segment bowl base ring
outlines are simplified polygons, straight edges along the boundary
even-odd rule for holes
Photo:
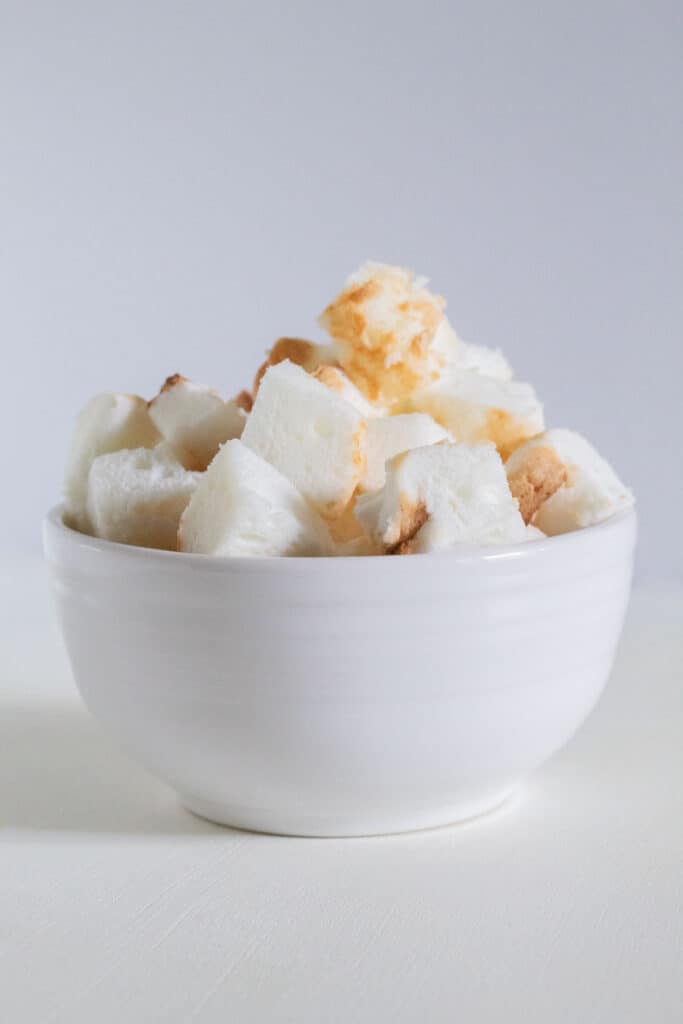
[[[221,826],[252,832],[283,836],[307,838],[356,838],[409,833],[467,823],[496,811],[506,804],[517,788],[513,785],[472,800],[460,802],[424,816],[417,815],[393,816],[385,820],[378,815],[376,820],[364,820],[360,817],[292,814],[241,807],[212,801],[182,793],[178,794],[182,806],[195,816]]]

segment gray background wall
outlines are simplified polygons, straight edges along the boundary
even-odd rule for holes
[[[263,351],[279,333],[312,334],[315,316],[354,267],[367,256],[414,266],[448,297],[451,320],[465,339],[505,348],[520,376],[533,381],[546,402],[547,421],[585,431],[639,493],[642,529],[640,575],[683,575],[680,515],[683,499],[680,431],[682,374],[681,143],[683,7],[678,2],[458,3],[5,3],[0,0],[0,338],[4,375],[2,536],[5,547],[38,550],[41,513],[58,495],[63,456],[73,416],[90,394],[103,388],[153,393],[166,374],[177,370],[230,391],[248,383]]]

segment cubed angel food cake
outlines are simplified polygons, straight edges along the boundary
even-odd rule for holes
[[[632,506],[634,498],[610,465],[585,438],[571,430],[546,426],[544,409],[531,384],[518,379],[502,351],[461,340],[447,317],[445,299],[428,289],[428,281],[403,268],[368,262],[354,272],[318,318],[328,340],[284,336],[276,340],[257,368],[251,388],[235,389],[232,398],[173,373],[152,399],[112,392],[95,396],[78,416],[67,460],[64,487],[65,522],[84,533],[119,543],[221,557],[359,557],[371,555],[414,555],[527,543],[592,526]]]

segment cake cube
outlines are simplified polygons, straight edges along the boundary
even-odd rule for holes
[[[232,439],[224,445],[203,476],[181,519],[178,534],[178,550],[224,557],[316,556],[333,554],[333,546],[325,523],[287,478],[241,441]]]
[[[78,415],[67,459],[64,485],[65,513],[67,522],[83,532],[92,532],[92,526],[86,509],[88,477],[93,460],[98,456],[124,449],[155,446],[160,440],[160,435],[150,417],[146,400],[138,396],[118,393],[102,393],[92,398]]]
[[[457,337],[444,317],[445,300],[425,289],[426,281],[402,268],[369,262],[348,278],[343,291],[321,314],[319,322],[333,339],[340,364],[353,382],[371,401],[388,404],[405,398],[416,388],[424,386],[435,380],[450,357],[450,349],[457,345]]]
[[[179,374],[174,374],[165,381],[159,393],[149,404],[150,415],[161,435],[172,446],[181,462],[188,468],[200,471],[206,469],[224,441],[240,437],[246,421],[246,414],[235,399],[226,402],[215,390],[192,382]]]
[[[358,410],[298,366],[286,361],[269,368],[264,376],[242,437],[244,443],[287,477],[307,500],[324,516],[335,516],[341,514],[349,502],[365,471],[366,420]]]
[[[449,550],[461,545],[515,544],[527,539],[527,529],[509,489],[503,464],[494,446],[490,444],[465,444],[444,442],[410,451],[396,457],[387,464],[386,483],[381,491],[359,497],[355,512],[367,531],[387,553],[416,553]]]
[[[630,508],[634,502],[633,495],[621,481],[611,466],[584,437],[571,430],[558,428],[547,431],[513,452],[505,466],[511,488],[520,497],[520,506],[531,488],[535,497],[529,521],[546,535],[553,536],[595,524],[616,513]],[[557,468],[558,463],[562,468],[561,475]]]
[[[170,446],[164,443],[152,449],[142,448],[121,450],[95,458],[91,465],[88,480],[87,511],[95,536],[120,543],[175,551],[178,526],[181,515],[199,482],[201,474],[184,470]]]

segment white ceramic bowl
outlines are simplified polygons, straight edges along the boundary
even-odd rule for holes
[[[636,525],[633,511],[594,527],[553,539],[459,555],[317,559],[223,559],[134,548],[88,538],[64,526],[59,507],[46,520],[45,541],[61,622],[77,685],[88,708],[132,754],[176,790],[187,808],[214,821],[260,831],[317,836],[368,835],[437,826],[478,815],[500,804],[522,778],[565,744],[595,705],[609,674],[628,599]]]

